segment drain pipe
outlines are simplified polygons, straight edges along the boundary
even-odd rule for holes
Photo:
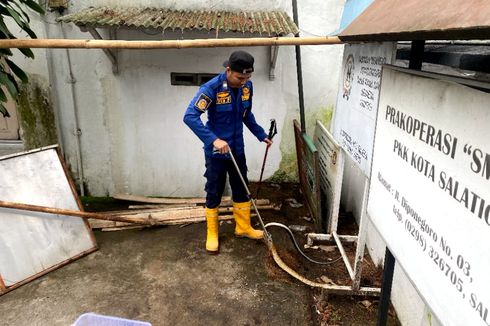
[[[74,118],[74,128],[73,133],[75,136],[77,165],[78,179],[80,191],[80,195],[83,196],[85,195],[84,184],[84,177],[82,160],[81,143],[81,138],[82,132],[79,125],[78,107],[76,97],[76,90],[75,86],[76,80],[73,75],[71,59],[70,53],[68,48],[65,48],[68,66],[68,70],[69,74],[68,78],[68,82],[70,86]],[[60,23],[60,27],[63,38],[66,39],[66,35],[65,31],[63,27],[63,23]]]
[[[50,86],[50,92],[52,97],[53,109],[55,120],[57,135],[57,141],[62,153],[64,153],[64,149],[65,147],[60,120],[61,120],[59,93],[56,87],[51,86],[56,84],[57,76],[56,76],[53,59],[53,49],[49,48],[46,48],[46,56],[48,72],[48,79]],[[48,22],[49,17],[46,13],[45,16],[40,18],[43,22],[44,27],[46,36],[49,40],[50,36],[50,29],[49,24],[55,24],[49,21]]]
[[[299,105],[300,109],[300,118],[301,130],[304,134],[306,131],[305,114],[304,103],[303,84],[302,71],[301,50],[299,45],[295,45],[296,59],[297,74],[298,86]],[[299,29],[298,13],[297,6],[297,0],[292,0],[293,12],[293,18],[294,22]],[[295,37],[299,37],[299,30]]]
[[[73,75],[70,55],[67,48],[66,53],[69,73],[68,82],[70,83],[72,103],[73,104],[74,118],[75,123],[74,134],[76,137],[76,148],[77,170],[80,195],[85,196],[84,183],[84,178],[82,162],[80,139],[81,135],[81,131],[79,127],[78,118],[78,109],[76,100],[74,84],[76,81]],[[63,136],[61,124],[61,107],[59,99],[59,91],[54,87],[52,91],[55,98],[53,99],[58,140],[62,153],[65,153],[65,140]],[[49,79],[56,77],[53,59],[53,52],[50,48],[46,49]],[[49,24],[56,25],[58,24],[47,20],[50,18],[46,15],[40,18],[42,19],[46,34],[49,38],[50,29]],[[60,24],[60,30],[64,39],[66,39],[66,35],[61,22]],[[45,8],[46,12],[47,8]]]

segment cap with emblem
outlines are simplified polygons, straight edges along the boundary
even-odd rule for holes
[[[223,63],[223,67],[229,67],[233,71],[245,74],[252,73],[254,70],[253,66],[254,62],[254,57],[247,52],[243,51],[234,51],[230,56],[228,60]]]

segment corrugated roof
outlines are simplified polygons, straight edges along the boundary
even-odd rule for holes
[[[430,0],[376,0],[343,31],[339,34],[339,38],[344,41],[374,41],[397,40],[466,39],[486,39],[490,37],[490,6],[488,0]]]
[[[279,11],[234,12],[224,11],[199,11],[173,10],[161,8],[139,7],[89,7],[78,12],[66,15],[57,20],[64,22],[72,22],[79,26],[102,27],[119,27],[153,29],[172,30],[196,30],[253,33],[270,36],[278,36],[297,33],[298,29],[292,20],[285,12]]]

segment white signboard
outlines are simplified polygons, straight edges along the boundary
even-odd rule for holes
[[[342,150],[333,137],[321,122],[317,120],[314,136],[314,143],[319,153],[320,183],[321,188],[322,214],[322,219],[326,223],[325,227],[328,234],[337,231],[338,217],[339,213],[341,190],[344,166],[344,158]]]
[[[379,89],[382,64],[391,63],[396,49],[396,43],[385,43],[361,44],[345,45],[343,63],[343,69],[335,113],[333,135],[338,142],[346,152],[358,165],[365,175],[369,176],[371,164],[371,156],[373,144],[376,115],[378,104]]]
[[[7,291],[89,252],[96,250],[96,243],[88,223],[80,217],[64,216],[4,208],[0,208],[0,293]],[[6,201],[74,210],[81,210],[74,189],[70,184],[55,147],[49,149],[18,154],[0,158],[0,199]]]
[[[490,119],[490,94],[482,91],[445,80],[433,79],[442,76],[425,73],[409,74],[402,68],[384,67],[383,73],[375,140],[368,208],[368,214],[390,249],[424,299],[444,325],[490,325]]]

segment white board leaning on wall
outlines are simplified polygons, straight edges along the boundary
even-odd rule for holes
[[[368,214],[390,249],[426,302],[444,325],[490,325],[490,255],[488,250],[490,235],[490,93],[481,88],[490,89],[488,84],[478,84],[480,90],[466,86],[478,83],[455,78],[385,66],[383,70],[376,129],[368,206]]]
[[[343,149],[359,167],[365,176],[369,176],[374,136],[375,123],[378,104],[379,89],[382,65],[392,63],[396,52],[396,43],[390,42],[381,43],[359,44],[345,45],[342,69],[342,73],[334,118],[333,135]]]
[[[0,295],[12,289],[71,261],[97,249],[95,239],[88,223],[82,218],[4,208],[0,208]],[[5,201],[73,210],[81,210],[81,205],[60,158],[57,146],[52,146],[44,149],[0,157],[0,199]]]

